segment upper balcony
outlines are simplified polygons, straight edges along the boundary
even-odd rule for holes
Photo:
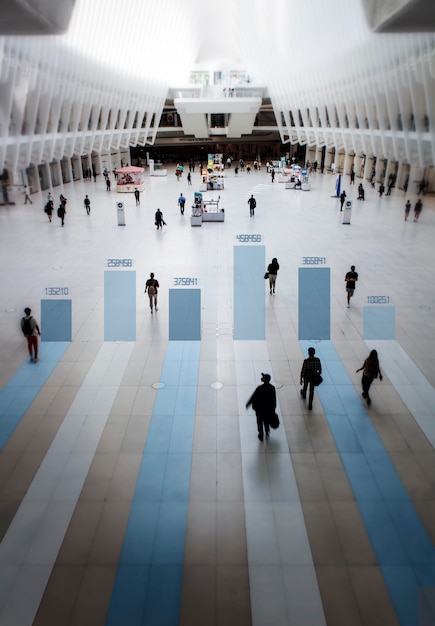
[[[217,134],[223,134],[230,137],[239,137],[243,134],[251,133],[255,120],[264,98],[267,97],[267,88],[260,86],[251,86],[247,84],[233,86],[202,86],[196,85],[171,89],[167,97],[173,99],[174,105],[181,119],[184,132],[201,138]],[[218,131],[210,126],[210,115],[223,114],[228,120],[228,124],[223,132],[222,128]]]

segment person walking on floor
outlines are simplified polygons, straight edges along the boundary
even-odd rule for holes
[[[273,166],[272,165],[271,174],[271,181],[273,184],[275,177],[275,171]]]
[[[391,195],[391,192],[395,182],[395,175],[391,173],[388,180],[387,190],[386,194],[387,196]]]
[[[309,386],[308,410],[312,410],[314,393],[314,389],[316,378],[321,375],[322,369],[320,359],[314,356],[315,354],[315,347],[308,347],[308,357],[303,362],[303,363],[300,375],[300,384],[304,386],[300,391],[302,398],[306,399],[307,389]]]
[[[27,342],[28,350],[31,362],[38,362],[38,336],[41,335],[39,327],[35,319],[32,317],[30,308],[26,307],[24,310],[25,316],[21,320],[21,328],[23,333],[26,338]]]
[[[109,191],[110,193],[111,187],[111,181],[108,175],[106,177],[106,191]]]
[[[180,212],[183,216],[185,207],[186,199],[183,195],[181,193],[178,199],[178,203],[180,210]]]
[[[411,208],[411,203],[409,199],[408,199],[405,205],[405,213],[404,220],[407,221],[408,219]]]
[[[63,228],[65,218],[66,210],[64,205],[60,204],[59,208],[58,206],[57,214],[60,219],[61,219],[61,225]]]
[[[158,208],[155,214],[155,224],[157,228],[157,231],[159,228],[163,229],[163,225],[167,225],[163,218],[163,214],[159,208]]]
[[[61,220],[61,225],[63,228],[66,212],[67,199],[62,195],[64,194],[60,194],[60,205],[57,211],[57,215]]]
[[[356,287],[356,283],[358,280],[358,274],[355,270],[355,266],[351,266],[350,271],[347,272],[344,279],[346,283],[347,301],[347,307],[350,308],[350,300],[354,293]]]
[[[47,215],[50,223],[51,221],[52,223],[52,217],[54,205],[53,204],[53,200],[51,194],[49,194],[49,198],[44,208],[44,211]],[[51,199],[50,197],[51,195]]]
[[[268,266],[267,271],[269,275],[269,282],[270,294],[275,293],[275,288],[278,270],[279,270],[279,264],[277,258],[273,258],[271,262]]]
[[[251,217],[254,216],[256,205],[256,200],[252,194],[251,196],[248,200],[248,202],[250,209],[250,215]]]
[[[153,304],[156,311],[158,310],[157,303],[157,298],[158,294],[159,284],[158,280],[154,278],[154,273],[150,273],[150,278],[146,281],[145,288],[145,293],[148,293],[150,306],[150,311],[152,315],[153,311]]]
[[[134,193],[136,204],[136,206],[140,205],[140,192],[138,188],[135,188]]]
[[[23,192],[25,197],[25,201],[24,204],[27,204],[29,201],[31,205],[33,203],[30,197],[28,188],[25,184],[24,189],[24,191]]]
[[[191,178],[191,174],[189,171],[187,174],[187,179],[188,185],[192,185]]]
[[[84,202],[84,206],[86,210],[87,215],[88,215],[89,217],[91,208],[90,205],[90,200],[88,196],[89,195],[85,195]]]
[[[423,206],[421,199],[418,199],[418,200],[415,205],[414,210],[414,222],[417,222],[421,213]]]
[[[343,190],[340,195],[340,211],[344,210],[343,209],[343,207],[346,197],[346,192]]]
[[[372,383],[374,379],[378,378],[382,381],[383,378],[381,372],[379,364],[378,355],[376,350],[372,350],[369,355],[360,368],[356,370],[356,374],[363,369],[362,384],[362,395],[365,400],[370,407],[371,401],[369,394],[369,390]]]
[[[276,410],[276,388],[270,383],[271,377],[268,373],[262,373],[261,376],[262,385],[258,386],[246,404],[246,409],[248,409],[251,405],[256,414],[258,433],[258,440],[263,441],[265,432],[266,438],[269,438],[270,432],[269,419]]]

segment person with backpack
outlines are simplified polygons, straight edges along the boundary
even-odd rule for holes
[[[376,350],[372,350],[369,355],[360,368],[356,370],[357,373],[363,369],[362,384],[362,388],[363,390],[362,395],[365,400],[370,407],[371,401],[369,394],[369,390],[373,380],[379,377],[380,382],[383,378],[380,369],[377,351]]]
[[[24,335],[26,337],[30,359],[31,362],[38,362],[38,336],[41,335],[39,327],[35,319],[32,317],[30,308],[26,307],[24,310],[25,315],[21,321],[21,328]]]
[[[50,199],[50,195],[49,193],[49,198],[44,208],[44,211],[47,215],[50,223],[51,221],[52,223],[53,205],[53,201],[51,197]]]
[[[86,210],[88,217],[90,214],[90,200],[87,194],[84,199],[84,206]]]
[[[256,205],[256,201],[253,195],[250,195],[252,196],[248,199],[248,203],[250,208],[250,215],[251,217],[254,216]]]
[[[153,304],[156,311],[158,310],[157,303],[157,299],[159,284],[158,280],[154,278],[154,273],[150,273],[150,278],[146,281],[145,288],[145,293],[148,293],[150,306],[151,315],[153,312]]]

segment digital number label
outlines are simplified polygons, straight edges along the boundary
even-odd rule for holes
[[[304,256],[303,258],[302,256],[302,265],[321,265],[326,264],[326,257],[325,257]]]
[[[366,301],[370,304],[386,304],[390,302],[390,300],[389,296],[368,296]]]
[[[173,284],[177,286],[184,286],[197,285],[198,283],[198,279],[196,278],[184,277],[174,277],[173,280]]]
[[[243,243],[252,242],[258,243],[262,241],[262,236],[259,234],[240,234],[236,236],[237,240],[238,240]]]
[[[109,258],[111,259],[107,259],[107,267],[132,267],[134,263],[132,259],[123,259]]]
[[[66,287],[49,287],[45,288],[45,293],[46,295],[57,296],[62,295],[64,296],[69,295],[69,289]]]

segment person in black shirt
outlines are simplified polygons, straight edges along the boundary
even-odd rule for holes
[[[270,433],[269,419],[276,409],[276,391],[274,386],[270,384],[271,376],[266,373],[262,373],[261,377],[262,385],[258,386],[246,404],[247,409],[251,404],[256,414],[258,431],[258,439],[263,442],[264,436],[264,430],[266,434],[266,438],[268,438]]]
[[[343,207],[346,197],[346,191],[345,193],[344,189],[340,195],[340,211],[344,210],[343,209]]]
[[[163,229],[163,225],[166,225],[166,223],[163,218],[163,214],[159,208],[158,208],[156,212],[155,213],[155,224],[157,228],[158,231],[159,227],[161,229]]]
[[[273,258],[271,263],[268,266],[267,271],[269,274],[269,282],[270,294],[275,293],[275,288],[278,270],[279,270],[279,264],[277,258]]]
[[[420,215],[423,207],[423,204],[421,200],[419,198],[415,205],[414,210],[414,222],[418,221]]]
[[[150,311],[152,315],[153,311],[153,304],[156,311],[158,310],[157,303],[157,299],[159,284],[158,280],[154,278],[154,273],[150,273],[150,278],[146,281],[145,288],[145,292],[148,293],[150,306]]]
[[[357,280],[358,282],[358,274],[355,270],[355,266],[351,266],[350,271],[347,272],[344,279],[346,283],[347,301],[347,305],[349,309],[350,305],[350,298],[353,297],[354,292],[356,285]]]
[[[300,392],[302,397],[305,399],[308,386],[309,386],[309,396],[308,409],[312,410],[314,391],[314,384],[316,376],[321,374],[322,370],[320,359],[314,356],[315,354],[315,348],[311,346],[308,350],[308,358],[303,361],[303,363],[300,375],[300,383],[303,387]]]

